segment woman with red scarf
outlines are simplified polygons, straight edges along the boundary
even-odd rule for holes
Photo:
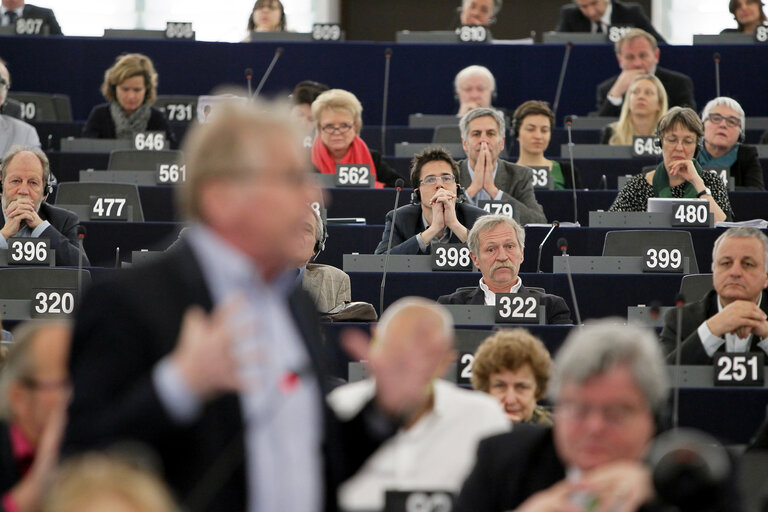
[[[311,149],[312,162],[319,172],[326,174],[335,174],[337,164],[368,164],[375,179],[375,187],[394,186],[394,183],[400,176],[385,163],[377,151],[371,151],[359,136],[362,125],[362,105],[353,93],[339,89],[331,89],[320,94],[312,104],[312,115],[317,124],[317,135]]]

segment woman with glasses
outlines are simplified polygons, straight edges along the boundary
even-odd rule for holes
[[[634,176],[619,193],[609,211],[646,211],[649,197],[683,198],[703,198],[708,200],[715,222],[720,222],[733,217],[732,211],[725,185],[720,177],[714,173],[704,172],[695,157],[696,151],[705,133],[701,121],[691,108],[673,107],[660,120],[656,130],[661,146],[663,161],[653,170]]]
[[[325,174],[336,174],[336,164],[368,165],[376,181],[376,187],[392,186],[400,176],[385,163],[377,151],[371,151],[359,135],[362,127],[362,105],[353,93],[340,89],[331,89],[320,94],[312,104],[311,111],[317,125],[317,135],[311,149],[312,162],[318,171]]]
[[[708,102],[702,112],[704,131],[704,142],[702,148],[697,157],[698,162],[704,167],[713,167],[718,169],[729,168],[737,189],[765,190],[762,167],[759,162],[757,149],[753,146],[742,144],[745,132],[745,114],[739,103],[730,97],[718,97]]]

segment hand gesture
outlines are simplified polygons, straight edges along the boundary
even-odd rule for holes
[[[638,76],[647,72],[642,69],[631,69],[629,70],[623,70],[618,77],[616,81],[609,91],[608,95],[618,98],[623,98],[633,80]]]
[[[692,160],[676,160],[667,167],[667,171],[670,178],[674,176],[679,176],[696,187],[704,187],[703,180],[696,170]]]
[[[745,300],[736,300],[724,307],[720,312],[709,318],[706,322],[709,329],[715,336],[722,337],[727,333],[735,334],[742,338],[746,338],[753,332],[762,338],[768,336],[768,324],[766,314],[753,302]]]

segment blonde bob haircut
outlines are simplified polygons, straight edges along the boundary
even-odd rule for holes
[[[144,104],[153,105],[157,97],[158,76],[152,61],[147,55],[136,53],[122,55],[116,58],[115,62],[110,68],[105,71],[104,80],[101,87],[101,91],[104,97],[109,101],[116,101],[116,87],[126,80],[138,76],[143,76],[146,89]]]
[[[609,125],[613,130],[613,134],[608,141],[609,145],[632,145],[634,136],[638,134],[632,118],[629,105],[631,96],[641,80],[647,80],[653,83],[656,88],[659,106],[659,110],[656,114],[653,123],[653,127],[657,126],[660,119],[666,113],[668,106],[668,100],[666,91],[663,85],[656,76],[649,74],[642,74],[633,79],[625,94],[619,120]]]
[[[320,94],[314,101],[311,106],[312,116],[316,120],[318,133],[321,129],[320,124],[320,115],[327,109],[345,111],[352,115],[354,121],[354,125],[358,134],[362,126],[362,114],[363,108],[360,102],[354,94],[348,91],[340,89],[330,89]]]

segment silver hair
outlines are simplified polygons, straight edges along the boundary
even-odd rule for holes
[[[496,92],[496,84],[495,77],[487,67],[479,65],[470,65],[457,73],[454,80],[454,90],[458,93],[459,89],[459,85],[461,81],[470,76],[477,75],[481,75],[485,77],[489,80],[491,87],[491,92]]]
[[[482,216],[476,220],[468,234],[467,243],[470,250],[476,256],[479,251],[479,238],[481,233],[494,229],[498,225],[504,224],[513,228],[517,236],[521,249],[525,248],[525,230],[520,224],[513,219],[505,215],[497,214],[491,214]]]
[[[3,157],[0,163],[0,182],[4,182],[6,175],[6,169],[16,155],[22,152],[29,152],[36,156],[40,162],[43,169],[43,186],[49,184],[51,179],[50,174],[50,163],[48,158],[44,152],[39,147],[31,146],[13,145]]]
[[[493,15],[495,16],[501,9],[503,4],[503,0],[493,0]],[[462,3],[462,7],[463,7],[472,0],[463,0]]]
[[[622,325],[623,319],[616,317],[587,322],[582,328],[572,330],[555,357],[550,393],[553,400],[557,402],[558,394],[564,384],[580,384],[592,377],[603,374],[618,366],[626,366],[630,371],[637,386],[646,399],[651,410],[655,413],[661,412],[666,405],[669,389],[669,380],[659,341],[652,330],[633,325]]]
[[[720,244],[727,238],[754,238],[760,241],[763,245],[764,259],[764,270],[768,273],[768,236],[759,229],[753,227],[742,226],[738,227],[729,228],[718,237],[714,243],[712,253],[712,269],[714,272],[715,262],[715,255]]]
[[[745,112],[739,103],[735,100],[729,97],[720,96],[711,100],[707,103],[702,111],[701,116],[702,121],[705,122],[712,109],[718,106],[725,106],[737,112],[740,117],[740,123],[741,133],[745,134]]]
[[[499,134],[503,141],[505,137],[505,133],[506,123],[503,115],[497,109],[486,107],[479,107],[471,110],[462,116],[459,125],[462,139],[466,141],[468,137],[469,123],[475,119],[488,116],[493,118],[497,122]]]
[[[322,218],[319,212],[310,206],[308,207],[312,210],[315,223],[315,238],[316,242],[320,242],[322,240],[324,231]]]
[[[454,335],[453,331],[454,327],[453,318],[447,309],[433,301],[420,297],[411,296],[399,299],[389,306],[380,317],[379,321],[376,328],[377,338],[384,339],[384,336],[390,322],[394,320],[400,313],[408,309],[416,307],[428,309],[438,315],[441,320],[444,334],[453,342]]]

